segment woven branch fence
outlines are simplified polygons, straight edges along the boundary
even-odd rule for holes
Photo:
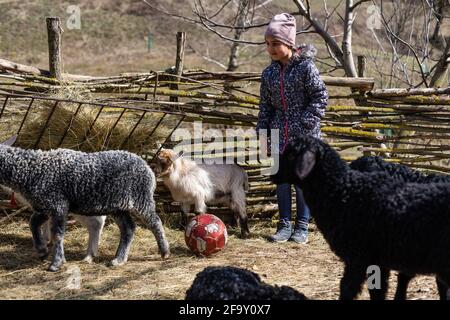
[[[6,138],[14,134],[19,134],[18,145],[22,147],[46,149],[62,147],[85,151],[124,149],[137,153],[150,162],[161,147],[172,147],[179,142],[173,139],[178,128],[192,134],[196,121],[201,121],[203,130],[217,129],[214,142],[221,142],[220,138],[227,129],[242,129],[244,138],[246,130],[255,128],[258,113],[260,73],[243,72],[209,72],[205,70],[182,70],[181,58],[177,57],[177,67],[166,71],[141,73],[128,73],[110,77],[94,77],[65,74],[51,77],[48,71],[0,59],[0,135]],[[405,164],[418,169],[450,174],[450,88],[406,89],[373,89],[374,80],[370,78],[343,78],[322,76],[331,93],[329,105],[322,123],[323,138],[338,151],[345,160],[350,161],[364,154],[375,154],[385,157],[387,161]],[[257,152],[252,141],[233,147],[210,151],[211,143],[195,136],[189,142],[194,151],[192,155],[194,159],[233,159],[247,170],[250,178],[250,188],[247,199],[249,217],[253,219],[272,219],[277,210],[275,187],[260,171],[267,163],[251,160],[252,152]],[[180,212],[178,204],[173,202],[167,190],[159,183],[156,196],[160,212]],[[211,212],[220,215],[229,211],[225,208],[211,208]]]
[[[78,81],[60,81],[28,75],[7,73],[0,76],[0,131],[5,138],[13,134],[19,134],[18,144],[23,147],[45,149],[63,147],[87,151],[125,149],[139,154],[150,161],[157,151],[160,144],[166,147],[172,147],[179,142],[171,139],[176,129],[184,128],[192,132],[193,122],[201,121],[205,128],[224,130],[231,128],[240,128],[244,131],[256,127],[259,100],[256,94],[260,79],[258,74],[246,73],[215,73],[198,70],[184,72],[181,77],[165,72],[154,72]],[[450,172],[448,162],[450,158],[450,102],[448,89],[424,90],[371,90],[357,83],[336,83],[336,79],[323,78],[327,86],[338,85],[343,93],[338,96],[330,96],[330,103],[322,123],[323,138],[339,151],[345,160],[350,161],[364,154],[390,155],[386,160],[406,164],[412,167],[446,173]],[[250,144],[238,149],[215,150],[213,157],[241,159],[239,164],[246,168],[250,177],[250,190],[248,194],[248,213],[252,219],[271,219],[277,210],[275,188],[261,172],[261,163],[249,162]],[[172,201],[167,190],[160,184],[157,190],[158,203],[162,212],[179,212],[179,205]],[[193,159],[206,158],[205,149],[210,142],[192,138]],[[227,212],[227,208],[212,208],[212,212],[219,215]],[[232,85],[232,94],[222,88]],[[347,101],[346,105],[334,103],[342,100]],[[170,89],[174,84],[179,88]]]

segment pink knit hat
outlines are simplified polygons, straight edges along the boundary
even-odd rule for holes
[[[274,16],[269,24],[265,33],[265,36],[272,36],[287,45],[291,47],[295,47],[296,29],[296,22],[295,17],[287,13],[282,13]]]

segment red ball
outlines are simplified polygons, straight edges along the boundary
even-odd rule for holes
[[[208,256],[222,250],[225,246],[228,238],[226,226],[217,216],[210,214],[200,214],[191,219],[191,220],[187,225],[185,231],[185,240],[188,247],[196,254],[202,256]]]

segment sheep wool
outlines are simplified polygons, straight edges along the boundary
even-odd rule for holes
[[[65,226],[65,220],[69,211],[76,214],[89,216],[98,215],[112,215],[118,224],[121,232],[121,239],[116,256],[112,263],[118,265],[126,262],[131,241],[134,233],[135,225],[131,217],[136,215],[152,231],[157,241],[160,252],[163,257],[169,257],[169,248],[160,219],[156,213],[153,195],[156,183],[154,173],[141,157],[125,151],[110,151],[87,153],[65,149],[57,149],[48,151],[30,150],[0,145],[0,183],[20,193],[32,205],[34,212],[30,220],[34,244],[40,256],[46,256],[48,252],[39,232],[39,227],[51,216],[53,224],[52,232],[55,238],[55,256],[49,269],[56,272],[65,260],[62,244]]]
[[[366,172],[352,170],[328,144],[310,136],[299,136],[287,146],[286,151],[280,156],[280,171],[271,178],[274,183],[282,183],[301,184],[308,205],[319,229],[335,254],[341,258],[345,266],[340,288],[340,298],[345,299],[354,299],[360,291],[370,266],[378,266],[382,274],[381,281],[388,282],[385,274],[390,270],[395,270],[409,274],[435,274],[440,283],[448,288],[450,284],[450,261],[448,257],[450,248],[450,184],[445,182],[432,182],[426,183],[408,182],[397,179],[382,171]],[[371,298],[378,299],[386,293],[379,290],[371,290]],[[387,282],[382,287],[387,289]]]

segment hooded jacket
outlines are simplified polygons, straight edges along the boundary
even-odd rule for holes
[[[280,151],[283,152],[285,145],[290,141],[300,134],[309,135],[320,138],[320,120],[324,115],[328,100],[328,92],[323,82],[319,76],[319,72],[313,61],[316,51],[314,47],[310,45],[304,45],[299,47],[285,66],[278,61],[274,61],[262,72],[260,91],[260,110],[256,130],[267,129],[270,138],[270,129],[278,129],[280,134]]]

